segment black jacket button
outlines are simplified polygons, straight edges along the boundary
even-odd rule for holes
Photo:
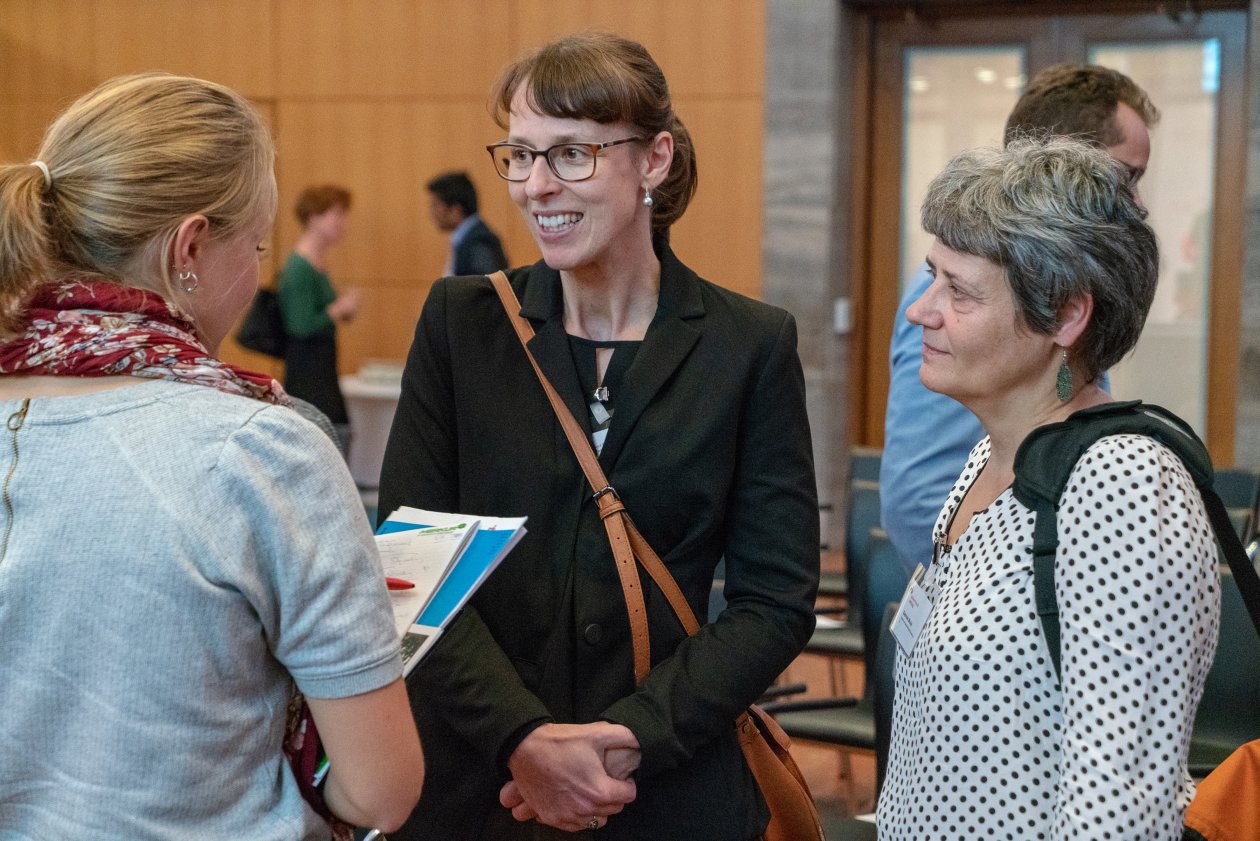
[[[602,627],[598,624],[593,623],[587,625],[583,630],[583,639],[590,645],[597,645],[600,641],[602,637]]]

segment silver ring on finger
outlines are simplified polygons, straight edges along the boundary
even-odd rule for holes
[[[586,825],[586,829],[591,830],[596,830],[600,828],[599,820],[597,816],[592,816],[592,817],[588,824]]]

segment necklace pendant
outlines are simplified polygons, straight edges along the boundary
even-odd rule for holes
[[[602,403],[607,402],[610,395],[608,387],[601,385],[594,390],[593,395],[594,399]]]

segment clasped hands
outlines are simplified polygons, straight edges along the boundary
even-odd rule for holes
[[[601,721],[588,724],[546,724],[532,731],[518,746],[507,763],[513,778],[501,788],[500,801],[518,821],[535,820],[565,831],[576,831],[602,827],[609,816],[617,813],[636,797],[636,785],[631,776],[640,763],[639,743],[626,726]]]

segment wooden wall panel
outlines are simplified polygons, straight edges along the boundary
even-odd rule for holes
[[[0,76],[4,98],[35,99],[47,101],[70,100],[92,88],[96,82],[93,65],[95,47],[90,10],[81,0],[0,0]]]
[[[299,229],[291,209],[300,190],[313,183],[340,182],[354,193],[348,238],[331,254],[330,268],[336,277],[361,285],[373,278],[389,283],[436,277],[445,262],[449,239],[430,220],[425,182],[442,170],[465,169],[484,196],[501,189],[483,145],[499,138],[499,132],[481,103],[403,101],[282,103],[278,104],[277,131],[278,158],[277,165],[281,205],[277,224],[278,240],[286,246],[296,240]],[[491,223],[499,213],[488,213]],[[487,209],[500,203],[491,200]]]
[[[426,277],[410,283],[387,285],[377,279],[373,284],[361,286],[361,306],[359,314],[353,322],[340,328],[338,333],[339,359],[343,371],[355,371],[367,360],[404,360],[411,343],[422,306],[435,277]]]
[[[255,0],[95,0],[93,18],[96,37],[96,73],[99,79],[146,70],[159,70],[201,77],[233,87],[250,97],[265,98],[272,96],[273,65],[270,4]]]
[[[509,4],[499,0],[375,0],[370,4],[356,0],[275,0],[278,53],[277,84],[280,97],[425,97],[474,96],[482,100],[509,52]]]
[[[63,109],[66,104],[65,100],[52,99],[0,97],[0,162],[27,162],[34,158],[39,148],[45,130],[50,123]]]
[[[675,252],[703,277],[753,298],[760,298],[762,289],[762,147],[760,129],[764,107],[761,99],[701,99],[677,100],[677,111],[692,135],[697,154],[698,190],[684,217],[674,227],[671,239]]]
[[[71,99],[112,75],[156,68],[197,75],[239,88],[265,113],[275,131],[280,206],[264,275],[269,277],[297,238],[291,205],[303,185],[328,181],[344,183],[355,196],[347,240],[331,254],[330,271],[337,286],[362,289],[361,317],[342,331],[342,371],[354,371],[366,358],[403,358],[426,292],[444,264],[449,241],[429,220],[424,182],[442,170],[467,169],[479,189],[482,215],[501,235],[514,266],[536,261],[539,252],[482,147],[504,137],[486,110],[492,81],[512,57],[555,36],[596,26],[642,40],[663,68],[699,150],[700,193],[674,234],[676,249],[706,277],[751,296],[760,295],[761,161],[765,26],[763,1],[693,0],[380,0],[0,0],[0,158],[29,161],[49,120]],[[280,364],[241,350],[228,340],[221,351],[229,360],[279,374]]]
[[[635,0],[518,0],[520,11],[516,53],[522,53],[569,33],[592,27],[606,29],[642,42],[665,72],[673,95],[760,93],[764,88],[765,5],[761,2],[732,2],[728,0]]]

